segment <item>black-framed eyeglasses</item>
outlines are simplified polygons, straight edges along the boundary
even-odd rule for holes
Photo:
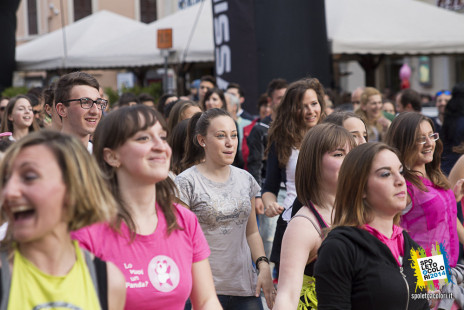
[[[93,100],[90,98],[83,97],[85,98],[73,99],[67,100],[62,103],[65,103],[75,101],[80,101],[80,104],[83,109],[91,109],[94,104],[101,110],[104,110],[108,104],[108,100],[100,98]]]
[[[439,133],[433,133],[428,136],[429,140],[433,141],[437,141],[439,138]],[[425,136],[421,136],[421,137],[417,139],[417,143],[420,144],[425,144],[426,142],[427,137]]]

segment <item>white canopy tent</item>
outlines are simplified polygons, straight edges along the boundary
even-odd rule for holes
[[[103,43],[109,41],[117,41],[122,48],[125,42],[118,40],[127,34],[136,31],[144,29],[149,26],[142,23],[108,11],[100,11],[65,27],[63,37],[63,30],[61,29],[52,32],[27,43],[21,45],[16,48],[16,59],[19,70],[50,70],[59,68],[94,67],[99,63],[93,63],[89,53],[91,50],[98,49]],[[64,45],[64,36],[66,37]]]
[[[464,15],[421,2],[413,0],[326,0],[326,20],[329,39],[332,43],[332,54],[441,54],[464,53]]]
[[[169,62],[201,62],[214,60],[213,51],[214,47],[213,42],[212,15],[211,0],[206,0],[198,4],[147,25],[105,11],[94,14],[65,28],[68,42],[68,54],[64,62],[63,43],[61,29],[18,47],[16,53],[16,58],[19,70],[46,70],[60,68],[104,68],[127,67],[158,65],[164,62],[161,52],[157,47],[157,29],[173,28],[173,47],[170,51],[170,57]]]
[[[156,21],[148,25],[146,29],[134,31],[125,35],[122,40],[125,44],[120,44],[119,40],[108,41],[92,51],[90,56],[95,63],[99,63],[98,67],[123,67],[140,66],[159,65],[164,63],[164,58],[161,54],[161,50],[157,48],[157,29],[172,28],[173,40],[173,46],[169,51],[169,63],[190,62],[205,62],[214,61],[213,49],[214,49],[213,39],[212,16],[211,0],[206,0],[198,4],[177,12],[162,19]]]
[[[68,47],[68,56],[64,61],[61,29],[17,47],[18,70],[46,70],[60,68],[107,68],[161,65],[164,61],[160,51],[156,46],[158,29],[173,28],[173,44],[169,59],[169,63],[214,61],[213,26],[211,0],[204,1],[147,25],[104,11],[92,15],[66,27]],[[332,54],[439,54],[464,53],[464,19],[463,15],[413,0],[326,0],[326,13],[328,37],[332,44]]]

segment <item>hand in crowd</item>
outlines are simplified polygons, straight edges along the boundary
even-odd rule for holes
[[[429,305],[431,309],[434,309],[437,304],[439,301],[438,299],[430,299],[429,301]],[[430,290],[426,293],[431,294],[439,294],[440,292],[440,290],[438,290],[430,291]]]
[[[256,214],[264,214],[264,209],[265,211],[264,205],[262,199],[263,198],[260,198],[256,197],[255,202],[255,206]]]
[[[456,183],[453,189],[454,194],[457,202],[461,201],[464,195],[464,179],[459,179]]]
[[[388,128],[391,122],[387,119],[384,117],[380,117],[378,120],[378,121],[382,126],[384,131],[385,129],[385,132]]]
[[[265,209],[264,214],[268,217],[273,217],[280,214],[284,211],[284,208],[281,206],[276,202],[271,202],[267,208]]]
[[[261,289],[262,289],[265,297],[268,308],[272,309],[275,301],[276,295],[276,291],[274,287],[270,270],[270,265],[264,261],[259,264],[259,272],[255,294],[256,297],[259,297]]]

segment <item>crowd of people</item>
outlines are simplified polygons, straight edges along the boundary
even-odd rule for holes
[[[97,80],[83,71],[66,74],[41,92],[36,89],[27,94],[0,100],[1,127],[0,140],[1,236],[0,251],[0,309],[31,309],[54,308],[85,309],[265,309],[427,309],[431,308],[464,309],[464,293],[456,293],[455,300],[412,298],[412,293],[426,293],[432,290],[416,286],[416,275],[411,263],[411,250],[428,249],[437,243],[445,245],[450,267],[460,269],[460,250],[464,241],[461,205],[464,188],[464,82],[436,94],[437,117],[431,118],[421,114],[421,97],[414,89],[401,90],[392,101],[372,86],[354,90],[349,103],[337,106],[317,78],[305,78],[289,83],[283,79],[270,80],[267,91],[258,100],[256,117],[243,109],[245,97],[239,84],[232,83],[224,90],[218,89],[213,76],[202,76],[197,95],[188,97],[165,94],[157,101],[149,95],[124,94],[111,107]]]

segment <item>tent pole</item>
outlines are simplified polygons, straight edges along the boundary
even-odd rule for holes
[[[365,81],[366,86],[375,87],[376,87],[376,77],[375,75],[377,67],[379,66],[384,57],[384,55],[383,54],[379,55],[365,54],[367,55],[360,55],[360,57],[358,61],[362,68],[364,69],[366,77],[366,83]]]
[[[63,9],[63,0],[60,0],[60,8],[62,29],[63,39],[63,47],[64,53],[63,64],[63,68],[67,67],[66,66],[67,54],[67,45],[65,27],[65,23]]]
[[[168,68],[168,53],[166,49],[166,53],[164,55],[164,66],[163,83],[163,93],[166,94],[168,93],[168,76],[167,72]]]

